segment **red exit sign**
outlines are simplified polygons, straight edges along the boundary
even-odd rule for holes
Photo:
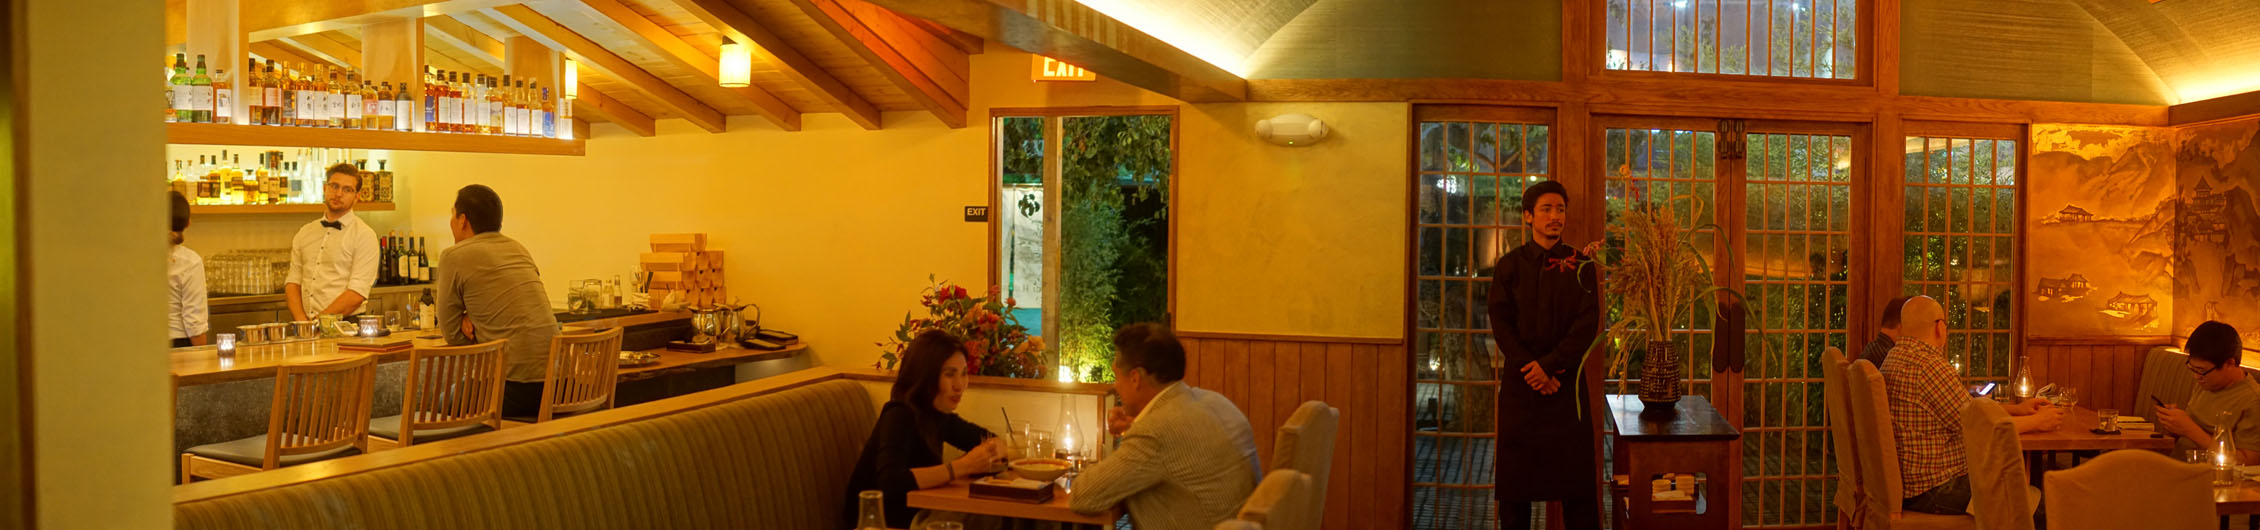
[[[1092,81],[1096,80],[1096,75],[1088,70],[1048,57],[1034,54],[1032,66],[1032,79],[1036,81]]]

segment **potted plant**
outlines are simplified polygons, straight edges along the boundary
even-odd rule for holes
[[[1683,395],[1682,383],[1689,353],[1672,340],[1673,324],[1681,321],[1697,304],[1712,300],[1728,301],[1740,312],[1742,293],[1714,284],[1712,269],[1688,236],[1717,226],[1707,223],[1686,229],[1671,204],[1686,200],[1693,219],[1701,219],[1702,203],[1693,196],[1675,196],[1659,201],[1648,200],[1638,187],[1633,187],[1630,198],[1615,206],[1617,239],[1593,262],[1602,269],[1604,290],[1622,303],[1619,315],[1596,337],[1596,346],[1605,346],[1609,355],[1609,378],[1623,379],[1634,347],[1644,352],[1640,378],[1639,398],[1649,406],[1644,409],[1666,414]],[[1717,327],[1719,311],[1709,311],[1708,326]]]
[[[1044,378],[1046,364],[1042,358],[1046,345],[1040,338],[1029,334],[1013,315],[1014,299],[999,297],[999,290],[993,286],[985,296],[971,296],[965,288],[937,281],[923,291],[921,304],[927,314],[921,318],[911,311],[889,341],[877,343],[883,353],[873,367],[893,371],[909,342],[919,334],[932,329],[944,330],[964,343],[967,357],[967,374],[974,375],[1025,378]]]

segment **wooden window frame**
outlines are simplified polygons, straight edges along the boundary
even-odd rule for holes
[[[2024,215],[2029,209],[2029,169],[2032,144],[2028,124],[2008,123],[1907,120],[1901,122],[1902,130],[1893,145],[1903,145],[1908,140],[1919,138],[1991,140],[2008,140],[2018,143],[2014,156],[2016,183],[2013,187],[2015,211],[2011,216],[2012,276],[2008,285],[2012,293],[2021,293],[2027,284],[2029,236]],[[1900,165],[1892,178],[1884,179],[1897,192],[1891,195],[1896,201],[1893,208],[1878,208],[1876,212],[1880,227],[1877,236],[1887,242],[1902,242],[1905,237],[1905,189],[1911,185],[1905,181],[1906,168]],[[2011,298],[2010,345],[2012,363],[2001,380],[2012,378],[2019,367],[2013,361],[2029,354],[2027,341],[2028,304],[2025,296],[2014,294]],[[1893,296],[1906,291],[1905,271],[1899,270],[1888,279],[1895,288]],[[1895,271],[1905,260],[1903,244],[1901,250],[1890,257]],[[1997,380],[1991,377],[1970,377],[1966,370],[1962,377],[1969,381]],[[1883,216],[1889,216],[1889,222],[1882,222]]]
[[[1847,79],[1772,75],[1683,72],[1666,72],[1650,70],[1616,70],[1607,67],[1609,20],[1606,2],[1594,2],[1591,8],[1587,30],[1591,37],[1583,40],[1590,49],[1586,57],[1581,58],[1574,54],[1565,54],[1564,59],[1585,62],[1581,67],[1589,78],[1607,80],[1624,80],[1683,81],[1687,80],[1732,81],[1833,86],[1877,87],[1877,23],[1878,3],[1887,0],[1850,0],[1853,4],[1855,24],[1853,77]],[[1721,0],[1715,0],[1713,12],[1717,14]],[[1746,25],[1745,40],[1746,46],[1751,33]],[[1663,2],[1669,0],[1627,0],[1634,1]],[[1699,15],[1695,22],[1699,29],[1702,19]],[[1723,50],[1723,42],[1713,44]],[[1896,1],[1891,12],[1896,13]],[[1652,47],[1653,35],[1652,28],[1650,35]],[[1564,40],[1573,44],[1578,40]],[[1696,11],[1702,12],[1698,3]]]
[[[1060,235],[1056,229],[1059,197],[1050,191],[1061,175],[1060,147],[1064,119],[1075,117],[1167,115],[1170,120],[1170,160],[1166,202],[1168,254],[1167,316],[1172,323],[1177,312],[1178,295],[1179,191],[1183,153],[1181,148],[1182,118],[1179,106],[1091,106],[1087,107],[1000,107],[990,109],[988,167],[985,177],[989,214],[986,226],[988,243],[986,285],[997,288],[1002,264],[998,258],[1000,213],[999,195],[1001,191],[1000,174],[1002,150],[995,125],[1003,118],[1043,118],[1044,137],[1043,180],[1046,184],[1045,203],[1045,254],[1044,258],[1045,304],[1053,304],[1058,300],[1059,248]],[[1045,321],[1039,323],[1041,336],[1057,341],[1056,320],[1047,309]]]

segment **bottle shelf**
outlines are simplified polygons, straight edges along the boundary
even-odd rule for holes
[[[217,214],[221,215],[238,214],[318,214],[324,212],[325,204],[266,204],[264,205],[192,205],[190,209],[192,214]],[[395,203],[361,202],[354,207],[354,211],[390,211],[395,209]]]
[[[395,131],[201,123],[166,123],[168,143],[184,144],[340,148],[579,156],[585,155],[585,140]],[[320,205],[304,205],[319,209]]]

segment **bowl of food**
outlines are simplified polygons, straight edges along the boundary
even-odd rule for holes
[[[1011,469],[1022,478],[1048,482],[1056,479],[1063,475],[1072,468],[1072,463],[1065,460],[1054,458],[1026,458],[1011,462]]]

